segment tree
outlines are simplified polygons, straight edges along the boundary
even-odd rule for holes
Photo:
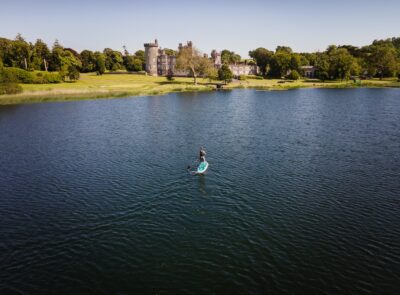
[[[298,80],[300,78],[300,74],[295,70],[292,70],[288,76],[287,74],[287,78],[293,80]]]
[[[50,65],[52,70],[57,71],[58,71],[63,81],[68,75],[69,77],[69,71],[71,65],[77,69],[78,69],[82,67],[82,63],[81,62],[70,49],[66,50],[59,44],[57,39],[55,43],[54,43],[51,55],[51,61]]]
[[[176,55],[176,51],[171,49],[165,48],[164,47],[165,54],[169,56],[173,56]]]
[[[226,49],[223,49],[221,53],[221,59],[222,63],[228,64],[232,64],[239,63],[241,60],[241,56],[232,51],[230,51]]]
[[[32,53],[32,57],[31,61],[33,69],[38,70],[48,70],[48,64],[51,58],[51,53],[49,49],[45,43],[40,39],[37,39],[33,47]]]
[[[317,69],[316,73],[316,77],[321,80],[324,81],[329,79],[329,59],[328,55],[324,52],[324,53],[319,52],[315,54],[315,58],[314,65]]]
[[[335,47],[330,49],[328,54],[329,58],[329,76],[335,79],[347,80],[350,76],[352,71],[356,65],[356,61],[354,57],[344,48],[339,48]]]
[[[260,69],[263,76],[267,76],[266,75],[268,71],[268,66],[270,62],[273,55],[273,52],[270,51],[264,48],[257,48],[256,50],[252,51],[249,52],[249,56],[256,60],[257,65]]]
[[[71,65],[69,66],[68,67],[68,77],[70,81],[74,81],[79,79],[80,75],[79,71],[78,70],[75,66]]]
[[[143,69],[142,64],[143,64],[142,60],[134,56],[130,56],[130,55],[128,56],[124,56],[124,65],[127,71],[132,71],[137,72],[142,70]]]
[[[270,63],[270,75],[277,78],[281,78],[287,75],[288,72],[291,68],[291,54],[287,53],[288,52],[281,50],[283,51],[279,51],[272,56]]]
[[[18,34],[14,41],[11,44],[10,52],[11,66],[15,67],[19,67],[23,68],[27,70],[30,66],[29,62],[30,60],[31,54],[30,45],[24,40],[20,34]]]
[[[197,78],[200,76],[211,76],[214,68],[212,61],[199,52],[195,47],[187,46],[182,48],[178,54],[176,64],[176,69],[181,70],[188,71],[194,80],[194,84],[197,85]]]
[[[218,71],[218,78],[219,80],[223,80],[225,83],[226,84],[232,81],[233,75],[233,74],[228,65],[224,63]]]
[[[370,46],[369,51],[370,53],[367,59],[370,66],[370,73],[379,76],[380,78],[387,77],[394,77],[398,69],[400,62],[398,55],[397,57],[397,52],[393,44],[383,43],[374,42],[374,44]]]
[[[119,70],[123,68],[123,57],[120,51],[115,51],[109,48],[105,48],[103,52],[106,58],[105,63],[106,69],[109,70],[114,71]]]
[[[83,50],[80,54],[82,65],[81,71],[84,73],[97,71],[96,70],[96,58],[95,53],[89,50]]]
[[[105,62],[106,58],[105,55],[99,52],[95,52],[94,55],[95,55],[96,63],[96,71],[98,75],[102,75],[104,74],[106,69]]]
[[[291,48],[287,46],[277,46],[276,51],[275,49],[275,53],[281,52],[289,54],[292,54],[293,52]]]

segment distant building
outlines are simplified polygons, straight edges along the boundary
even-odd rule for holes
[[[242,75],[257,75],[259,72],[257,65],[253,64],[248,64],[245,62],[240,62],[242,63],[229,64],[229,67],[232,72],[234,77],[238,77]],[[211,56],[214,62],[215,68],[219,69],[222,65],[221,53],[216,51],[216,50],[211,51]]]
[[[175,69],[176,61],[176,56],[171,55],[167,55],[164,50],[159,47],[157,38],[154,43],[144,43],[145,51],[145,64],[146,62],[145,70],[149,75],[156,76],[165,76],[169,75],[180,76],[188,76],[190,72]],[[230,64],[229,66],[234,76],[238,77],[242,75],[257,75],[259,71],[258,67],[254,64],[240,63],[235,64]],[[213,60],[215,68],[218,69],[222,66],[221,53],[214,50],[211,53],[211,59]],[[178,50],[180,51],[184,48],[193,48],[193,43],[189,40],[186,45],[179,44]],[[204,54],[204,57],[208,57],[208,55]]]
[[[302,66],[301,69],[303,73],[303,76],[307,78],[315,78],[316,76],[316,72],[317,68],[313,66]]]
[[[176,56],[168,55],[165,52],[165,50],[159,49],[158,53],[159,53],[158,57],[157,58],[157,73],[160,77],[161,76],[173,75],[176,62]]]

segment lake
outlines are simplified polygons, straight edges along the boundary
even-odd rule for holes
[[[104,100],[32,104],[0,107],[0,294],[255,294],[286,293],[331,294],[398,294],[400,286],[400,89],[300,89],[288,91],[241,90]],[[209,170],[205,176],[191,176],[186,169],[196,158],[201,145],[206,148]]]

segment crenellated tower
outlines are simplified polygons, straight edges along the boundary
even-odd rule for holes
[[[156,76],[158,75],[157,64],[158,52],[159,54],[159,48],[157,39],[156,38],[154,43],[146,43],[144,44],[145,50],[145,57],[146,71],[149,75]]]

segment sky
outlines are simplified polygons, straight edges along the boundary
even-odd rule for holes
[[[212,49],[228,49],[248,58],[248,51],[261,47],[273,50],[279,45],[290,46],[295,52],[307,52],[322,51],[332,44],[341,45],[350,44],[356,46],[368,45],[375,39],[383,39],[391,37],[400,37],[400,0],[346,0],[327,1],[319,0],[304,0],[300,1],[288,0],[244,0],[236,1],[206,0],[192,1],[171,0],[165,1],[107,0],[0,0],[0,37],[14,39],[18,32],[28,41],[33,42],[39,38],[51,46],[57,38],[63,46],[80,51],[85,49],[102,51],[106,47],[122,51],[125,44],[130,52],[143,49],[143,43],[152,42],[156,37],[161,47],[176,49],[179,43],[184,43],[190,39],[201,52],[210,53]]]

